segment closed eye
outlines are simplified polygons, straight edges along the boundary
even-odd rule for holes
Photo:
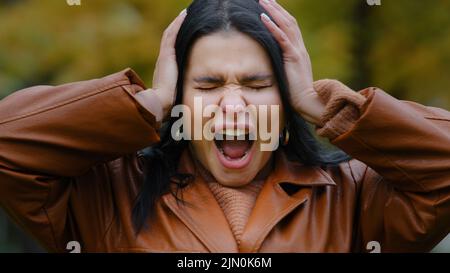
[[[258,85],[248,86],[246,87],[252,89],[256,90],[260,90],[272,87],[273,85],[271,84],[269,85]]]
[[[210,91],[216,89],[221,86],[225,83],[225,81],[222,77],[208,76],[202,76],[200,77],[194,78],[194,82],[195,82],[197,87],[194,88],[201,91]]]
[[[198,87],[195,89],[202,91],[211,91],[216,89],[219,87],[213,86],[211,87]]]

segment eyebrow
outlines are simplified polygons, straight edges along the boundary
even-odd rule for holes
[[[209,76],[200,76],[202,77],[198,77],[194,78],[194,82],[199,83],[205,83],[218,84],[222,84],[226,81],[221,77]]]
[[[252,75],[248,75],[241,78],[240,77],[240,82],[244,84],[252,83],[255,82],[259,82],[268,80],[272,80],[272,75],[268,74],[254,74]]]
[[[272,75],[268,74],[252,74],[250,75],[245,75],[241,77],[240,76],[239,82],[243,84],[248,84],[248,83],[264,81],[268,80],[272,80]],[[201,76],[193,79],[195,83],[199,83],[220,84],[224,84],[226,80],[222,77],[210,76]]]

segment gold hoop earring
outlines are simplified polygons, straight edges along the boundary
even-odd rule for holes
[[[178,128],[175,134],[175,138],[173,138],[177,141],[180,141],[182,138],[181,132],[181,128]]]
[[[290,137],[288,128],[286,126],[284,129],[284,138],[283,145],[286,146],[289,142],[289,137]]]

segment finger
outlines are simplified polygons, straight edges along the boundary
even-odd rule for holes
[[[294,17],[289,14],[289,13],[280,7],[277,3],[272,0],[259,0],[262,5],[272,17],[274,21],[288,36],[292,43],[298,43],[301,38],[301,34],[296,21]]]
[[[260,15],[263,22],[268,29],[272,34],[276,40],[280,45],[285,57],[289,58],[295,56],[295,52],[293,46],[293,45],[287,35],[273,22],[267,14],[264,13]]]
[[[274,7],[285,16],[288,20],[292,22],[296,22],[296,18],[289,13],[283,6],[274,0],[271,0],[271,3],[273,7]]]
[[[187,12],[185,8],[171,23],[166,29],[164,32],[162,40],[162,45],[164,45],[164,48],[173,48],[175,45],[176,37],[181,26],[187,14]]]
[[[185,8],[171,23],[166,29],[164,32],[163,37],[161,42],[161,46],[160,53],[168,52],[173,53],[175,49],[174,50],[177,35],[185,18],[187,14],[187,12]]]

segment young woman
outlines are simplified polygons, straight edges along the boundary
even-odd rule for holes
[[[376,245],[383,251],[428,251],[450,232],[450,112],[399,100],[374,87],[357,92],[334,80],[313,81],[311,64],[296,20],[275,1],[231,0],[196,0],[176,18],[164,33],[152,88],[148,89],[130,68],[105,78],[56,86],[38,86],[16,92],[0,102],[0,204],[15,221],[36,238],[50,251],[66,251],[67,242],[78,241],[83,252],[340,252],[365,251],[367,246]],[[200,117],[201,126],[211,124],[215,139],[195,138],[188,122],[180,130],[173,130],[179,119],[170,115],[172,108],[181,104],[190,109],[214,105],[230,119],[220,120],[214,115]],[[266,115],[271,130],[280,132],[274,151],[260,149],[268,140],[260,137],[256,129],[262,125],[261,119],[247,116],[241,121],[237,117],[247,106],[278,107],[279,113]],[[306,121],[315,125],[318,134],[327,138],[344,152],[326,152],[309,131]]]

